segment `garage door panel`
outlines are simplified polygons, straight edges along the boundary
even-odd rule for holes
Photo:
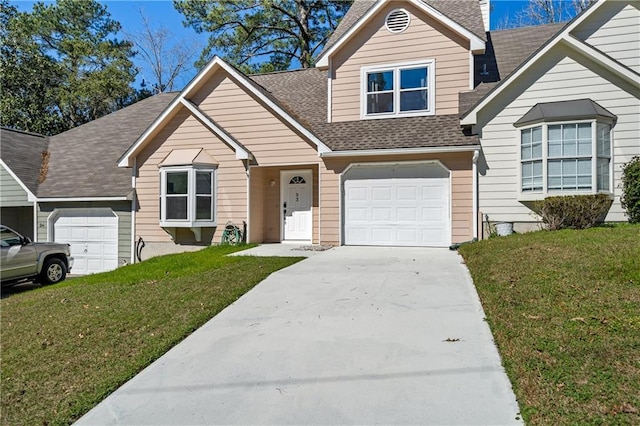
[[[371,210],[371,220],[375,222],[388,222],[393,220],[393,213],[391,208],[387,207],[373,207]]]
[[[371,238],[375,244],[380,245],[390,245],[393,241],[393,231],[387,226],[383,227],[371,227]]]
[[[416,207],[398,207],[396,209],[397,215],[396,220],[399,222],[416,222],[418,218],[417,209]]]
[[[373,186],[371,189],[371,201],[390,201],[392,198],[392,188],[389,186]]]
[[[353,174],[349,173],[344,180],[344,224],[345,244],[362,245],[447,246],[450,241],[451,229],[449,213],[450,195],[450,184],[447,172],[438,166],[413,164],[409,166],[400,165],[363,167]],[[421,172],[423,177],[416,177]]]
[[[418,200],[417,194],[418,192],[418,188],[414,186],[398,186],[396,192],[398,201],[412,201],[414,202]]]

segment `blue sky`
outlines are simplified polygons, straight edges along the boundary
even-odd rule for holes
[[[184,17],[174,9],[172,1],[164,0],[144,1],[118,0],[100,1],[106,5],[113,19],[119,21],[124,29],[129,32],[138,32],[142,27],[141,9],[146,15],[152,27],[162,26],[167,28],[174,34],[174,43],[197,42],[195,61],[199,55],[201,50],[206,44],[207,34],[197,34],[193,29],[184,27],[182,23]],[[501,22],[505,22],[511,18],[526,5],[527,0],[491,0],[492,7],[491,22],[492,29]],[[135,83],[138,86],[146,74],[150,75],[144,62],[139,59],[134,58],[134,62],[141,71]],[[198,71],[192,67],[185,71],[178,82],[179,89],[189,81]],[[11,1],[22,10],[31,10],[35,1]]]

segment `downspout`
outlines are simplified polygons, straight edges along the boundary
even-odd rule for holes
[[[131,234],[130,238],[131,242],[131,264],[136,263],[136,254],[135,233],[135,229],[137,204],[136,183],[137,162],[137,158],[134,158],[133,164],[132,175],[132,193],[133,195],[131,203]]]
[[[472,161],[473,192],[473,201],[472,205],[473,213],[473,238],[478,239],[478,200],[479,196],[478,185],[478,175],[477,162],[479,158],[480,152],[479,150],[475,150],[473,154]]]
[[[246,212],[246,228],[244,238],[244,242],[249,243],[252,241],[249,237],[250,233],[251,222],[250,218],[251,210],[251,168],[250,159],[246,159],[246,166],[245,164],[247,178],[246,187],[247,198],[246,203],[247,207]]]
[[[34,214],[33,221],[33,241],[36,242],[38,241],[38,214],[37,201],[33,201],[33,216]]]

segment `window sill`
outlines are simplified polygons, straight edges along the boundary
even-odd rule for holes
[[[545,192],[519,193],[517,200],[519,202],[530,202],[542,200],[548,197],[559,196],[567,196],[588,195],[592,195],[596,194],[601,193],[607,194],[613,201],[615,195],[609,191],[553,191],[551,192]]]
[[[217,223],[214,221],[160,221],[159,225],[164,228],[191,228],[212,227],[216,227]]]
[[[417,112],[395,113],[391,113],[369,114],[362,114],[361,117],[362,120],[390,119],[412,117],[431,116],[435,115],[435,111],[415,111]]]

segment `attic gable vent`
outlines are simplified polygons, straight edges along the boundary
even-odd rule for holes
[[[407,29],[409,25],[410,21],[410,17],[407,11],[403,9],[395,9],[388,14],[386,18],[385,23],[387,30],[392,33],[399,33]]]

